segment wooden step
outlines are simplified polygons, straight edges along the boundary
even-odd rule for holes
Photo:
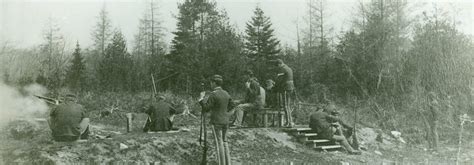
[[[325,139],[317,139],[315,140],[307,140],[303,142],[307,144],[312,143],[327,143],[332,141]]]
[[[316,137],[317,135],[317,133],[301,133],[303,134],[299,134],[296,136],[301,137]]]
[[[297,138],[299,142],[304,143],[306,141],[312,140],[317,137],[317,133],[300,133],[302,134],[297,134],[295,135]]]
[[[286,131],[293,132],[297,132],[310,131],[313,129],[309,128],[305,127],[307,128],[291,128]]]
[[[331,150],[340,149],[343,147],[339,145],[327,145],[325,146],[317,146],[313,147],[314,149],[321,150]]]

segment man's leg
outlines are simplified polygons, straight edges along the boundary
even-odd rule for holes
[[[283,95],[283,105],[285,110],[286,118],[286,126],[290,126],[291,127],[292,120],[291,117],[291,112],[289,102],[290,101],[288,96],[289,96],[287,91],[284,91],[282,95]]]
[[[235,108],[235,112],[236,118],[233,124],[233,125],[238,126],[242,126],[243,118],[244,115],[244,111],[246,111],[252,107],[253,107],[253,105],[248,103],[244,104],[241,104],[236,107]]]
[[[89,128],[90,130],[89,126],[90,120],[89,118],[83,118],[79,126],[80,126],[80,133],[81,131],[80,139],[87,139],[89,135],[90,131]]]
[[[219,165],[225,165],[225,151],[223,143],[223,138],[222,140],[223,134],[222,129],[217,125],[211,125],[213,134],[215,139],[214,139],[215,141],[217,153],[217,156]]]
[[[230,154],[230,150],[228,144],[226,136],[227,132],[228,128],[227,130],[228,126],[226,125],[225,125],[222,130],[222,137],[224,146],[225,160],[226,164],[229,165],[231,164]]]
[[[346,138],[342,135],[333,135],[333,136],[332,140],[336,140],[335,141],[340,143],[349,153],[350,154],[360,154],[360,151],[355,150],[351,147]]]
[[[151,121],[150,117],[147,117],[146,121],[143,127],[143,132],[146,132],[144,133],[148,132],[151,128],[150,129],[151,125]]]

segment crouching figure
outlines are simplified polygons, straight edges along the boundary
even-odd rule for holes
[[[75,95],[70,93],[65,95],[64,101],[52,109],[50,116],[49,125],[52,131],[52,135],[54,140],[63,142],[74,141],[81,139],[87,139],[89,134],[89,123],[90,121],[88,117],[86,116],[84,107],[77,103],[77,99]]]

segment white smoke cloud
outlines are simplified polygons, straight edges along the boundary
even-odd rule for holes
[[[22,118],[26,118],[26,119],[40,116],[44,116],[48,111],[48,105],[41,100],[37,99],[34,95],[43,95],[47,93],[47,89],[37,84],[33,84],[25,87],[20,90],[16,88],[9,86],[5,84],[0,81],[0,126],[3,126],[10,121],[15,119]]]

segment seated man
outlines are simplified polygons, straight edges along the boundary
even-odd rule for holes
[[[169,104],[170,103],[165,102],[165,97],[161,96],[156,96],[153,100],[152,104],[146,109],[145,113],[149,116],[145,125],[143,129],[144,132],[153,131],[151,132],[162,131],[170,131],[172,128],[172,122],[170,118],[172,115],[176,113],[176,109]]]
[[[265,83],[265,90],[266,98],[265,102],[267,107],[274,108],[272,107],[277,107],[277,94],[274,87],[275,86],[275,82],[271,79],[268,79]]]
[[[361,152],[352,148],[348,142],[345,136],[334,133],[338,130],[334,127],[333,127],[332,123],[337,122],[351,129],[353,128],[349,126],[337,117],[329,114],[328,112],[324,112],[323,110],[319,109],[319,110],[312,114],[311,113],[309,127],[318,134],[318,137],[321,138],[335,141],[341,144],[349,153],[350,154],[361,154]]]
[[[51,111],[50,116],[49,125],[52,131],[52,136],[55,141],[61,141],[65,142],[70,141],[75,141],[79,139],[87,139],[89,134],[89,118],[86,117],[85,112],[83,106],[77,103],[76,96],[73,94],[67,94],[63,102],[57,106]]]
[[[245,87],[246,85],[246,94],[245,99],[243,102],[239,102],[239,105],[235,107],[233,111],[235,112],[236,118],[233,124],[236,127],[242,127],[242,123],[244,114],[244,111],[253,110],[264,108],[265,104],[265,91],[260,85],[258,82],[257,78],[255,78],[252,71],[251,70],[247,70],[244,75],[246,80]]]

